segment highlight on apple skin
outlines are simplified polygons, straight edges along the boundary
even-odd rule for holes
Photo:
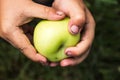
[[[65,55],[65,52],[64,52],[66,48],[73,46],[75,46],[80,40],[80,33],[75,35],[70,34],[68,30],[68,23],[70,19],[67,16],[65,19],[57,21],[42,20],[37,24],[35,28],[33,37],[34,45],[37,51],[42,55],[46,57],[49,61],[53,62],[57,62],[68,57],[69,56]]]

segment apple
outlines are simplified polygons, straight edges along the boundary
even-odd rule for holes
[[[69,56],[65,55],[65,52],[64,54],[66,48],[73,46],[74,46],[79,42],[80,38],[80,33],[75,35],[70,34],[68,30],[68,26],[69,18],[66,17],[65,19],[57,21],[43,20],[40,21],[35,28],[33,37],[34,45],[37,51],[42,55],[46,57],[49,61],[53,62],[57,62],[68,57]]]

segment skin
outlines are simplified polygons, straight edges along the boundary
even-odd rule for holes
[[[81,63],[87,56],[90,50],[92,43],[92,42],[94,38],[95,27],[95,23],[94,19],[91,14],[87,7],[85,5],[83,1],[84,0],[55,0],[54,4],[53,2],[53,7],[54,7],[58,10],[59,10],[63,11],[66,15],[70,17],[70,21],[69,24],[68,29],[71,34],[75,34],[82,31],[82,35],[81,40],[75,47],[71,47],[66,49],[65,52],[68,56],[72,57],[73,58],[68,58],[61,61],[60,64],[62,66],[71,66]],[[79,27],[78,28],[79,30],[72,31],[71,28],[73,26]],[[53,63],[54,64],[50,64],[53,66],[57,65]],[[73,33],[74,32],[76,33]]]
[[[4,39],[10,43],[15,47],[17,48],[25,55],[30,59],[36,62],[47,63],[47,62],[46,58],[38,54],[37,53],[35,49],[31,43],[30,42],[28,38],[23,32],[22,26],[21,28],[20,26],[31,21],[34,17],[46,19],[51,20],[59,20],[63,18],[64,18],[64,13],[62,16],[60,12],[61,11],[57,11],[51,7],[44,6],[36,3],[31,0],[0,0],[0,37]]]
[[[52,7],[49,7],[39,4],[36,3],[31,0],[0,0],[0,37],[4,39],[20,50],[20,51],[30,59],[36,62],[39,62],[43,64],[48,65],[48,62],[46,58],[37,53],[35,49],[28,38],[28,37],[30,38],[31,29],[28,29],[29,26],[24,25],[24,28],[20,26],[22,25],[29,22],[34,18],[39,18],[51,20],[58,20],[62,19],[66,16],[69,16],[70,18],[68,29],[69,32],[74,35],[82,31],[82,38],[80,42],[74,47],[67,48],[65,51],[65,54],[73,58],[68,58],[63,60],[59,63],[49,63],[49,66],[54,66],[58,65],[63,66],[72,66],[81,63],[87,56],[90,50],[91,45],[94,38],[95,26],[95,22],[91,14],[83,2],[83,0],[54,0]],[[27,36],[26,36],[24,32],[28,33],[27,34]],[[37,0],[39,1],[41,0]]]
[[[87,56],[89,52],[92,45],[92,42],[94,38],[95,28],[95,23],[93,18],[91,14],[87,8],[86,9],[86,14],[87,12],[86,17],[86,25],[85,23],[83,30],[84,28],[82,35],[81,40],[75,47],[71,47],[67,49],[66,49],[65,53],[67,53],[68,52],[70,56],[74,57],[70,59],[71,58],[67,59],[66,59],[60,62],[62,63],[59,63],[63,66],[74,65],[81,63]]]

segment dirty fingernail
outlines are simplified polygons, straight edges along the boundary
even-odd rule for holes
[[[75,25],[72,25],[71,30],[73,34],[77,34],[79,31],[79,27]]]
[[[72,53],[69,51],[65,54],[70,57],[72,56]]]
[[[46,62],[40,61],[40,63],[44,66],[48,66],[48,63]]]
[[[60,16],[62,16],[64,13],[60,11],[57,11],[56,14]]]

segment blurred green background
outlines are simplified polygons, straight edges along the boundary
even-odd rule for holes
[[[95,19],[96,23],[96,32],[95,37],[91,51],[89,55],[85,61],[78,65],[71,67],[54,67],[54,68],[46,66],[43,66],[40,64],[33,62],[27,58],[15,48],[13,47],[8,43],[2,39],[0,39],[0,80],[119,80],[120,78],[120,0],[85,0],[86,4],[92,13]]]

